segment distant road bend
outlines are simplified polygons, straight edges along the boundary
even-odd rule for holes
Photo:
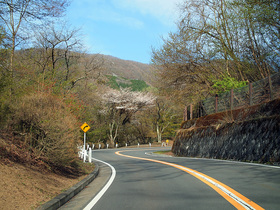
[[[101,166],[100,176],[104,177],[102,182],[100,177],[93,181],[91,185],[97,185],[103,182],[102,187],[98,190],[94,187],[83,190],[90,192],[83,199],[79,199],[79,194],[61,208],[84,209],[161,209],[216,209],[280,209],[280,167],[262,165],[237,162],[208,159],[169,157],[168,156],[152,155],[153,151],[163,150],[160,148],[137,148],[133,149],[103,150],[93,151],[94,160]],[[77,200],[83,200],[79,207],[72,204],[78,201]]]

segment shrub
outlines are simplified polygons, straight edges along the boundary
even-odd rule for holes
[[[30,150],[36,153],[37,158],[42,158],[49,164],[56,167],[67,167],[77,165],[74,161],[77,161],[77,146],[79,139],[79,126],[76,117],[72,114],[70,109],[66,105],[63,100],[50,94],[42,93],[36,93],[25,97],[20,100],[15,108],[13,124],[14,128],[20,132],[25,136],[25,143],[29,145]]]
[[[245,81],[237,81],[235,78],[227,76],[225,76],[220,80],[214,80],[213,83],[214,83],[212,87],[213,89],[211,93],[214,94],[218,93],[219,94],[228,91],[232,89],[234,89],[246,86],[247,84],[247,82]]]

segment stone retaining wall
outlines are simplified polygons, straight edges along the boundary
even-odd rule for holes
[[[198,119],[189,122],[187,121],[183,123],[177,134],[171,151],[178,156],[199,157],[208,158],[225,159],[266,163],[280,164],[280,118],[279,114],[275,115],[275,113],[280,113],[275,109],[279,109],[279,99],[277,105],[278,106],[273,106],[273,111],[264,107],[272,104],[261,105],[262,110],[268,110],[270,114],[262,113],[263,116],[256,119],[251,119],[255,112],[259,114],[260,108],[254,107],[254,113],[250,112],[250,116],[247,116],[245,121],[240,121],[238,122],[232,119],[233,122],[222,122],[221,113],[217,120],[217,116],[213,115],[198,121]],[[205,122],[210,122],[212,117],[212,122],[207,126],[205,126]],[[197,127],[197,123],[202,126]],[[242,112],[244,117],[244,109]]]

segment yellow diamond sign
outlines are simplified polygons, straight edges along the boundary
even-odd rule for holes
[[[81,127],[82,130],[86,133],[90,128],[90,126],[86,123],[84,123]]]

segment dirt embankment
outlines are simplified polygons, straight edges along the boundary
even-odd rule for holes
[[[94,170],[94,166],[90,164],[83,165],[83,172],[58,171],[58,170],[54,172],[42,161],[31,155],[20,140],[11,135],[0,133],[0,175],[1,179],[0,184],[0,209],[6,210],[23,209],[35,209],[44,203],[50,200],[63,191],[68,189],[72,186],[80,181],[87,176],[87,174]]]
[[[246,108],[214,114],[199,118],[183,122],[180,129],[177,134],[173,146],[172,150],[176,155],[180,156],[203,157],[208,158],[227,159],[245,161],[251,161],[263,163],[267,163],[280,164],[280,99],[276,99],[276,100],[266,103]]]
[[[12,163],[8,164],[0,163],[0,175],[1,179],[0,186],[0,209],[6,210],[21,209],[33,209],[53,198],[64,190],[66,190],[75,184],[83,179],[86,175],[79,177],[74,178],[64,176],[49,172],[45,172],[28,167],[21,164],[16,163]]]

